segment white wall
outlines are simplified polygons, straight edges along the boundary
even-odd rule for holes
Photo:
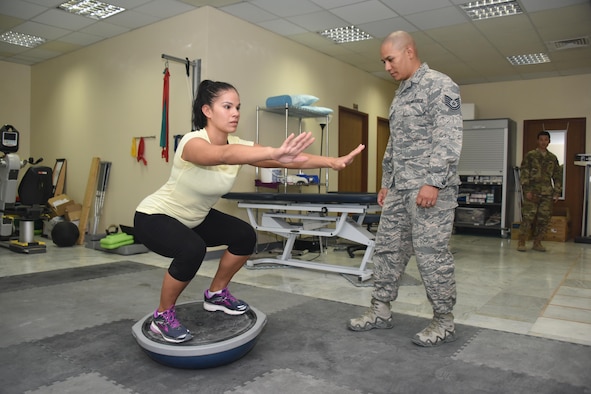
[[[31,67],[29,66],[5,62],[0,61],[0,125],[10,124],[19,131],[19,154],[23,160],[29,157],[31,110]]]
[[[477,117],[481,119],[510,118],[516,121],[517,127],[516,163],[520,163],[522,159],[523,137],[523,121],[537,119],[574,118],[587,117],[586,144],[585,152],[591,153],[591,74],[520,81],[467,85],[461,87],[462,98],[463,102],[475,103],[477,110]]]

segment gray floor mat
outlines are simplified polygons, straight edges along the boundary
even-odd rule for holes
[[[253,349],[245,356],[231,364],[213,369],[189,370],[175,369],[156,363],[145,354],[131,335],[131,327],[157,300],[162,269],[136,267],[136,272],[123,271],[113,262],[111,275],[105,266],[101,275],[84,276],[72,268],[69,276],[86,278],[81,280],[47,286],[41,276],[30,282],[44,289],[33,287],[5,293],[0,298],[0,307],[6,311],[16,302],[19,306],[20,322],[29,312],[31,323],[43,334],[45,321],[59,315],[59,308],[51,307],[41,309],[25,301],[34,298],[57,298],[59,293],[78,294],[83,289],[90,294],[73,307],[81,318],[62,321],[68,330],[47,330],[44,335],[1,347],[0,374],[3,393],[42,392],[92,392],[102,388],[111,392],[151,392],[184,393],[190,392],[231,393],[281,392],[286,393],[423,393],[428,392],[479,393],[517,392],[524,393],[591,393],[591,378],[583,369],[588,365],[591,347],[461,325],[457,327],[458,341],[436,348],[420,348],[410,343],[410,338],[429,322],[425,319],[395,314],[395,327],[390,330],[375,330],[363,333],[351,332],[345,328],[346,319],[364,312],[366,308],[232,283],[232,290],[267,314],[268,322]],[[199,297],[208,279],[197,276],[186,293]],[[1,325],[5,329],[11,320],[3,319]],[[102,297],[102,302],[91,302]]]

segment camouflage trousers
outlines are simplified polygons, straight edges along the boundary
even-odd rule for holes
[[[457,204],[457,186],[440,190],[436,205],[430,208],[423,208],[416,205],[417,190],[390,190],[382,208],[381,218],[376,236],[376,245],[373,258],[374,268],[373,274],[375,286],[372,295],[375,299],[386,302],[395,300],[398,296],[399,282],[411,257],[415,255],[416,261],[426,292],[427,297],[436,313],[446,314],[451,312],[456,302],[456,290],[454,258],[449,249],[449,242],[452,234],[455,211]]]
[[[545,235],[553,213],[553,196],[537,195],[532,202],[524,198],[522,206],[522,221],[519,230],[520,234],[531,234],[534,239],[541,239]]]

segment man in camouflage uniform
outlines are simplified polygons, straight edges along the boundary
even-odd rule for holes
[[[562,168],[559,164],[557,157],[547,149],[550,142],[550,134],[546,131],[540,131],[537,136],[537,148],[527,153],[522,162],[520,170],[521,185],[523,194],[522,213],[522,221],[520,226],[517,251],[525,252],[527,235],[531,233],[533,240],[533,249],[542,252],[547,251],[541,242],[545,234],[553,212],[553,202],[557,201],[562,192]]]
[[[434,316],[429,326],[413,337],[412,342],[421,346],[436,346],[456,339],[452,310],[456,300],[456,288],[453,256],[449,249],[457,200],[459,180],[457,169],[462,143],[462,129],[461,102],[459,88],[448,76],[430,69],[427,64],[420,61],[413,38],[408,33],[399,31],[389,35],[381,45],[381,57],[386,69],[394,79],[401,82],[389,110],[390,135],[383,161],[383,174],[378,199],[382,212],[376,238],[373,275],[375,283],[370,308],[360,317],[348,321],[348,328],[355,331],[365,331],[376,328],[392,328],[393,324],[390,303],[398,297],[399,282],[413,253],[426,290],[427,297],[433,308]]]

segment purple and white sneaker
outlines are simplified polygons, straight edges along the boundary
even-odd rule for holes
[[[213,294],[209,297],[209,291],[205,289],[204,298],[204,309],[211,312],[218,311],[222,311],[227,314],[232,315],[241,315],[248,311],[249,305],[243,301],[235,298],[229,291],[227,288],[224,288],[220,294]]]
[[[153,319],[150,326],[151,331],[162,336],[165,341],[173,343],[181,343],[193,339],[188,329],[179,322],[176,316],[175,306],[172,306],[171,308],[160,313],[156,310],[153,315]]]

